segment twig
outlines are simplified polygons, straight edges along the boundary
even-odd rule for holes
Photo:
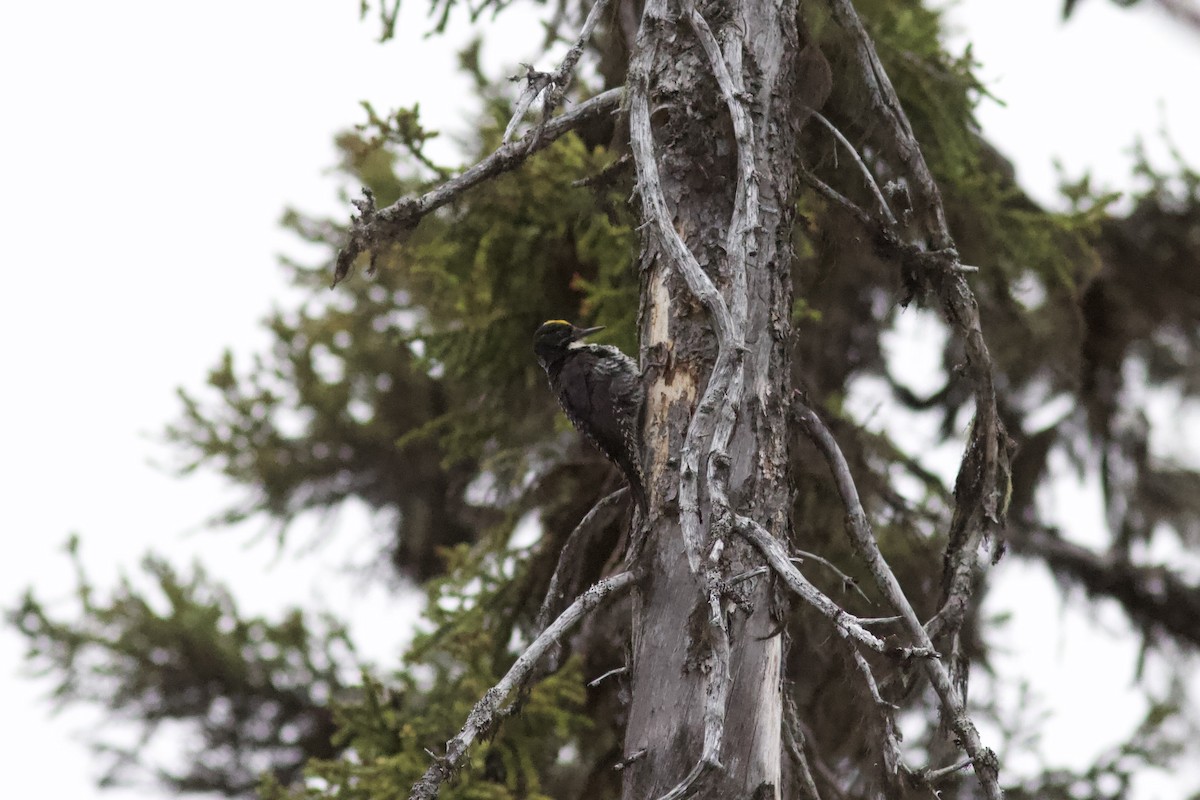
[[[832,434],[816,414],[801,401],[798,394],[794,400],[798,421],[826,458],[846,510],[846,531],[886,600],[900,617],[915,647],[922,650],[935,651],[931,638],[921,623],[877,545],[846,460]],[[936,658],[923,659],[922,664],[940,701],[944,716],[958,737],[961,746],[971,759],[987,797],[997,800],[1003,796],[998,781],[998,762],[994,753],[982,744],[978,732],[966,711],[964,701],[945,666]]]
[[[731,586],[762,575],[767,574],[771,571],[769,567],[764,566],[760,566],[731,577],[727,579],[726,584]]]
[[[799,560],[814,560],[825,566],[836,574],[841,580],[843,584],[843,589],[847,587],[852,588],[869,604],[873,604],[859,585],[858,580],[848,575],[831,562],[823,557],[814,553],[808,551],[796,550]],[[798,560],[795,557],[791,560]]]
[[[510,78],[511,81],[524,80],[524,85],[518,99],[514,105],[514,112],[502,136],[502,142],[507,143],[511,140],[519,124],[537,96],[551,84],[552,76],[548,73],[537,71],[530,65],[524,64],[526,71],[524,76],[514,76]]]
[[[626,152],[621,157],[602,168],[599,172],[571,182],[571,187],[580,188],[605,185],[613,181],[616,175],[623,171],[632,164],[632,155]]]
[[[851,651],[857,667],[864,677],[864,682],[875,705],[881,708],[894,710],[897,706],[883,699],[876,680],[868,662],[859,650],[855,649]],[[899,748],[897,744],[896,751],[899,755]]]
[[[616,87],[579,104],[548,122],[531,149],[524,140],[502,145],[491,154],[460,174],[418,197],[406,197],[383,209],[376,209],[372,194],[364,188],[364,198],[354,202],[360,213],[352,218],[346,243],[338,254],[333,282],[334,286],[347,276],[359,254],[370,253],[393,241],[403,233],[416,227],[423,217],[447,204],[469,189],[497,175],[517,168],[534,152],[547,146],[565,133],[615,110],[621,101],[623,89]],[[532,142],[535,138],[532,132],[524,137]]]
[[[852,156],[865,176],[868,185],[874,193],[882,213],[890,226],[896,227],[897,221],[878,184],[869,168],[856,149],[837,127],[818,111],[811,110],[813,116],[827,128]]]
[[[628,487],[623,487],[598,500],[572,531],[559,551],[558,559],[534,623],[534,629],[541,632],[561,610],[565,595],[580,591],[580,571],[584,568],[580,553],[613,521],[620,509],[620,504],[628,496]],[[539,675],[556,672],[561,664],[562,643],[556,643],[549,648],[547,655],[539,667]]]
[[[595,29],[608,5],[608,0],[596,0],[585,20],[577,39],[565,56],[558,69],[553,76],[552,82],[558,93],[557,100],[561,100],[561,95],[568,87],[576,65],[581,57],[586,43],[590,40]],[[551,97],[547,97],[547,104],[544,110],[544,116],[548,117],[554,111],[554,105],[550,104]]]
[[[608,671],[599,676],[588,683],[586,687],[593,688],[597,686],[606,679],[610,677],[627,673],[630,669],[626,666],[622,666]]]
[[[925,770],[917,773],[917,777],[921,780],[931,785],[938,783],[943,779],[972,765],[971,759],[965,759],[955,764],[935,770]]]
[[[514,690],[524,685],[535,666],[552,644],[559,642],[566,633],[585,616],[593,610],[631,587],[635,579],[634,572],[623,572],[600,581],[581,595],[544,631],[523,651],[500,681],[483,695],[470,712],[463,727],[456,736],[447,742],[445,755],[435,760],[410,792],[410,800],[432,800],[437,796],[441,783],[454,773],[473,741],[492,730],[497,715],[505,698]]]
[[[906,772],[896,727],[894,715],[895,705],[883,700],[873,673],[868,662],[861,652],[853,648],[852,656],[873,701],[878,718],[877,723],[879,744],[884,770],[884,781],[897,795],[901,794],[899,779],[902,770]]]
[[[582,55],[585,45],[591,37],[610,0],[596,0],[585,19],[579,35],[554,73],[537,72],[527,65],[526,82],[504,134],[503,141],[508,142],[534,99],[540,94],[544,96],[542,118],[536,130],[538,136],[556,108],[560,105],[571,80],[575,67]]]
[[[800,169],[801,178],[821,194],[855,218],[864,227],[873,231],[883,230],[881,224],[866,211],[827,184],[802,165]]]

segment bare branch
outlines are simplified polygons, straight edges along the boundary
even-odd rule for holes
[[[872,533],[847,462],[832,434],[812,409],[803,403],[797,393],[793,398],[796,420],[825,457],[847,512],[846,531],[856,551],[865,563],[877,586],[890,606],[910,628],[921,624],[890,567],[882,555]]]
[[[931,646],[911,648],[892,647],[866,629],[858,619],[844,610],[807,580],[792,563],[783,544],[758,523],[749,517],[737,516],[735,530],[760,550],[770,566],[790,590],[834,623],[839,635],[878,653],[906,658],[937,658],[937,653]]]
[[[424,216],[447,204],[469,189],[497,175],[517,168],[534,152],[544,148],[569,131],[611,112],[618,108],[624,89],[615,88],[584,101],[567,112],[550,120],[542,131],[529,133],[521,140],[502,145],[490,155],[460,174],[418,197],[406,197],[383,209],[376,209],[372,195],[364,189],[364,199],[354,202],[360,213],[352,218],[347,240],[337,258],[333,285],[344,279],[359,256],[391,243],[404,233],[416,227]]]
[[[875,705],[885,709],[894,710],[897,706],[883,699],[876,680],[868,662],[859,649],[854,649],[852,653],[857,667],[864,677],[864,682]],[[892,763],[899,765],[899,749],[898,744],[895,749],[897,757]]]
[[[601,580],[581,595],[544,631],[523,651],[501,680],[476,703],[459,733],[447,742],[445,755],[435,761],[410,791],[410,800],[433,800],[438,794],[440,785],[455,772],[471,744],[479,737],[485,735],[493,729],[502,703],[511,692],[525,684],[537,663],[552,645],[561,641],[565,634],[591,611],[629,589],[634,584],[635,574],[627,571]]]
[[[876,680],[868,662],[860,651],[853,649],[852,656],[872,699],[877,715],[877,734],[883,763],[884,781],[898,795],[899,779],[902,771],[908,773],[904,763],[894,716],[895,706],[882,698]]]
[[[823,196],[848,213],[865,228],[877,233],[885,230],[878,220],[856,204],[823,181],[802,165],[801,170],[801,178]]]
[[[796,397],[797,420],[826,458],[847,512],[846,530],[859,554],[863,559],[885,598],[900,617],[915,647],[921,650],[935,651],[931,638],[921,623],[877,545],[846,460],[832,434],[816,414]],[[987,797],[997,800],[1003,796],[998,781],[998,763],[994,753],[982,745],[978,732],[966,711],[964,700],[946,668],[938,659],[923,659],[922,664],[940,701],[944,717],[956,734],[961,746],[970,757]]]
[[[730,669],[731,648],[724,610],[724,585],[721,581],[718,563],[719,557],[714,548],[714,557],[710,558],[705,570],[706,588],[709,610],[708,621],[710,632],[711,657],[707,661],[707,672],[705,677],[704,736],[701,757],[696,767],[706,770],[710,767],[720,767],[719,757],[723,740],[729,688],[731,682]]]
[[[729,291],[732,328],[730,338],[719,341],[717,362],[705,393],[706,399],[720,400],[721,406],[712,419],[704,412],[704,401],[694,415],[685,446],[685,465],[689,441],[696,444],[711,435],[707,463],[707,488],[714,517],[720,522],[731,513],[727,493],[728,473],[724,470],[729,460],[728,448],[742,396],[744,373],[742,359],[744,353],[748,310],[747,273],[755,246],[754,237],[759,224],[759,196],[754,157],[755,151],[754,129],[745,105],[746,93],[741,83],[742,65],[742,45],[740,36],[729,37],[724,52],[703,16],[696,9],[692,0],[682,0],[683,11],[705,53],[732,122],[737,153],[737,176],[733,207],[727,232],[725,249],[730,285]],[[725,363],[732,372],[727,377]]]
[[[691,291],[709,313],[718,342],[717,358],[700,402],[688,426],[681,455],[679,501],[681,527],[691,571],[704,574],[711,650],[705,672],[704,737],[700,758],[688,775],[662,798],[668,800],[690,795],[709,771],[719,767],[729,685],[730,644],[723,608],[723,586],[719,566],[719,529],[728,526],[732,512],[728,498],[728,450],[743,389],[742,363],[748,303],[746,271],[758,222],[758,190],[754,175],[753,127],[741,97],[741,39],[731,39],[728,54],[723,54],[708,24],[687,0],[682,9],[705,53],[733,121],[738,158],[738,180],[727,238],[730,306],[672,225],[659,175],[651,131],[648,93],[650,72],[656,49],[655,30],[667,12],[664,0],[650,0],[646,4],[629,73],[631,140],[646,224]],[[703,525],[700,514],[700,476],[705,461],[706,487],[715,525],[710,524],[709,535],[718,541],[712,556],[702,565]]]
[[[561,100],[562,94],[568,87],[576,65],[581,57],[586,44],[591,38],[595,29],[608,6],[608,0],[596,0],[584,22],[576,41],[566,55],[551,79],[555,96],[547,96],[544,111],[544,117],[548,117]]]
[[[754,521],[745,517],[738,517],[738,530],[761,551],[771,566],[790,589],[831,620],[842,637],[867,647],[875,652],[919,658],[939,698],[945,717],[957,735],[962,747],[970,757],[989,800],[1000,800],[1002,796],[998,781],[998,762],[993,751],[983,746],[973,722],[967,714],[964,703],[948,672],[939,659],[930,639],[919,622],[908,631],[917,646],[905,648],[891,648],[864,628],[858,620],[839,607],[809,583],[790,562],[781,543]],[[877,687],[873,692],[874,697],[879,698]]]
[[[771,572],[770,568],[766,566],[760,566],[731,577],[726,580],[726,584],[731,586]]]
[[[728,304],[671,224],[659,178],[651,134],[648,95],[649,72],[655,52],[653,30],[665,14],[665,2],[650,0],[645,8],[635,57],[630,69],[631,140],[646,219],[658,241],[693,293],[709,313],[717,338],[717,356],[703,395],[689,424],[681,455],[679,501],[681,526],[692,572],[704,571],[711,650],[705,673],[704,736],[701,757],[688,775],[661,799],[670,800],[690,795],[709,771],[718,767],[724,729],[729,683],[730,644],[723,606],[724,585],[719,568],[720,530],[730,527],[732,512],[727,494],[729,449],[743,390],[743,355],[748,308],[747,271],[758,226],[759,202],[754,163],[754,133],[741,86],[741,39],[732,36],[724,53],[702,15],[686,0],[681,8],[705,54],[733,122],[738,170],[734,202],[726,240],[727,273],[730,280]],[[711,514],[709,536],[716,542],[710,557],[701,565],[702,523],[700,512],[700,477],[703,462]]]

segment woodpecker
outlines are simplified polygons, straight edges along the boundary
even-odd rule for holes
[[[581,340],[604,327],[579,328],[563,320],[550,320],[540,325],[534,336],[534,351],[549,380],[550,386],[571,423],[624,474],[633,497],[644,518],[648,507],[641,457],[641,431],[644,390],[639,369],[635,361],[614,346],[587,343]]]

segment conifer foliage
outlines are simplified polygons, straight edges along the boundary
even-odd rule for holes
[[[1200,473],[1152,451],[1146,393],[1192,401],[1200,391],[1200,177],[1182,162],[1167,176],[1140,159],[1142,190],[1121,206],[1083,180],[1063,188],[1070,212],[1049,212],[1028,199],[972,114],[985,92],[968,54],[947,52],[939,13],[920,0],[803,0],[787,5],[610,0],[560,8],[552,31],[573,47],[556,70],[523,75],[530,111],[507,142],[513,108],[471,48],[462,57],[484,104],[468,170],[433,163],[417,109],[382,114],[365,103],[366,124],[338,138],[344,175],[365,190],[345,220],[288,212],[284,225],[328,254],[317,263],[284,265],[309,300],[267,318],[273,346],[243,364],[226,352],[200,390],[181,390],[182,415],[167,433],[195,469],[216,469],[244,488],[244,502],[217,514],[217,525],[255,517],[277,524],[283,544],[295,518],[357,500],[375,511],[389,577],[426,593],[423,623],[399,664],[364,664],[343,625],[296,609],[277,621],[243,617],[230,593],[198,567],[187,578],[160,556],[147,558],[151,597],[126,584],[103,598],[81,569],[77,609],[59,615],[31,591],[9,615],[61,703],[94,703],[140,725],[146,742],[168,722],[194,732],[185,770],[170,770],[100,738],[114,780],[149,767],[169,790],[290,800],[395,798],[874,797],[1124,797],[1138,772],[1197,756],[1183,675],[1170,656],[1200,647],[1200,586],[1183,569],[1149,560],[1148,545],[1188,547],[1200,539]],[[1147,719],[1089,769],[1073,772],[1037,762],[1036,722],[997,699],[1024,679],[990,670],[988,633],[1004,622],[978,614],[995,562],[1005,555],[1051,569],[1063,590],[1117,606],[1171,679],[1167,692],[1147,682]],[[632,520],[619,475],[566,425],[529,349],[530,334],[548,317],[607,326],[600,339],[639,354],[650,394],[645,453],[653,496],[649,520]],[[1103,549],[1070,541],[1039,497],[1065,464],[1100,475],[1108,527]],[[937,321],[940,358],[940,388],[924,396],[902,381],[904,352],[890,347],[904,314]],[[885,416],[928,429],[960,458],[950,471],[854,405],[865,386],[881,393]],[[363,3],[391,38],[398,8]],[[967,691],[972,667],[993,688],[974,701]],[[1063,409],[1050,423],[1029,421],[1052,400]],[[452,19],[452,2],[434,1],[439,28]],[[533,545],[512,534],[533,524],[541,530]]]

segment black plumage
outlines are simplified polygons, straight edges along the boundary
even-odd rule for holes
[[[614,346],[585,343],[582,339],[602,328],[580,328],[562,320],[551,320],[539,327],[534,337],[534,350],[565,413],[572,424],[624,474],[636,503],[644,515],[648,507],[641,457],[641,434],[644,393],[640,372],[635,361]]]

